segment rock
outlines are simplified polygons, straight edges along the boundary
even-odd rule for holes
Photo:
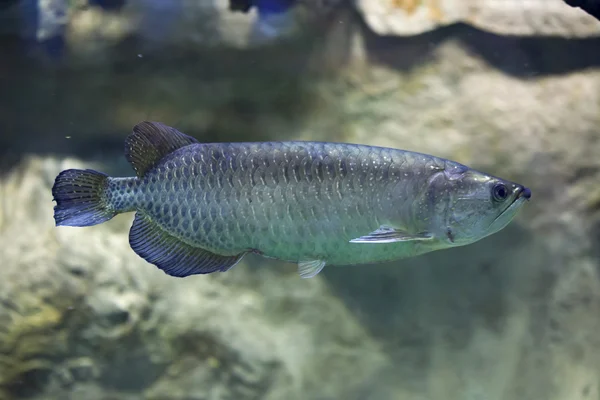
[[[281,7],[275,11],[258,8],[248,8],[246,13],[234,11],[238,9],[230,6],[230,0],[199,1],[175,0],[170,1],[152,0],[113,0],[109,1],[91,0],[21,0],[16,4],[9,3],[5,8],[0,8],[1,34],[17,35],[27,39],[29,44],[40,56],[54,52],[58,59],[68,58],[89,64],[101,64],[114,55],[113,49],[125,41],[136,41],[138,53],[185,48],[189,49],[210,47],[251,48],[272,44],[290,37],[303,37],[305,32],[314,30],[340,1],[336,0],[321,1],[309,0],[294,2],[293,6]],[[287,3],[287,0],[274,0],[264,4]]]
[[[83,5],[72,9],[65,37],[73,58],[78,61],[95,64],[102,63],[106,57],[114,57],[112,49],[120,43],[134,37],[138,42],[136,53],[133,57],[172,48],[187,48],[215,46],[247,47],[250,43],[250,35],[256,20],[256,13],[245,14],[232,12],[228,9],[227,0],[193,2],[181,0],[175,0],[167,2],[156,0],[129,0],[117,12],[96,6]]]
[[[0,398],[65,399],[69,398],[106,399],[262,399],[348,398],[384,366],[386,358],[339,300],[331,294],[323,280],[301,280],[294,265],[261,265],[258,269],[248,260],[227,273],[184,279],[171,278],[141,259],[129,248],[127,234],[132,215],[119,216],[106,224],[85,230],[53,227],[50,187],[56,173],[65,168],[84,166],[79,161],[34,157],[25,161],[2,179],[0,186],[2,215],[0,233],[3,266],[0,270]]]
[[[561,0],[537,0],[524,2],[520,0],[492,0],[482,1],[460,0],[429,0],[425,1],[409,0],[355,0],[356,7],[360,10],[369,26],[380,35],[397,35],[402,36],[415,35],[454,23],[465,23],[481,29],[499,34],[527,36],[589,37],[600,35],[600,24],[596,19],[582,11],[570,7]]]

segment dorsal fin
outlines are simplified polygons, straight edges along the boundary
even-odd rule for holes
[[[137,176],[141,177],[159,161],[166,155],[182,147],[198,142],[197,140],[180,132],[174,128],[170,127],[158,122],[144,121],[134,126],[133,131],[127,138],[125,142],[125,155],[127,159],[131,164],[136,172]]]

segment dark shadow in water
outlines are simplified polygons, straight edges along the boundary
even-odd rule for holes
[[[422,256],[391,263],[373,265],[325,268],[322,273],[331,288],[372,334],[386,345],[391,353],[402,352],[402,359],[398,361],[406,365],[427,363],[428,352],[423,349],[430,347],[434,335],[442,335],[449,345],[461,348],[467,345],[476,326],[482,326],[496,332],[502,331],[507,313],[507,301],[518,293],[513,286],[519,269],[528,268],[527,260],[517,259],[516,248],[524,249],[532,244],[530,233],[514,222],[502,231],[472,245],[430,253]]]

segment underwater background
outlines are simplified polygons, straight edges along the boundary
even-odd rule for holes
[[[600,400],[600,21],[560,0],[436,0],[7,0],[0,2],[0,399],[331,400]],[[141,120],[161,121],[203,141],[324,140],[387,146],[441,156],[530,187],[534,196],[506,229],[474,244],[386,264],[327,268],[313,279],[299,279],[296,265],[247,255],[232,271],[175,279],[144,261],[130,249],[127,237],[133,214],[120,215],[105,224],[83,229],[54,226],[51,189],[55,176],[65,168],[96,168],[118,176],[134,175],[123,154],[124,139]]]

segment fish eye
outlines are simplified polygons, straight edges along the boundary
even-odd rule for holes
[[[498,201],[502,201],[506,199],[508,197],[509,191],[507,187],[503,184],[501,183],[497,183],[493,188],[492,192],[494,200]]]

